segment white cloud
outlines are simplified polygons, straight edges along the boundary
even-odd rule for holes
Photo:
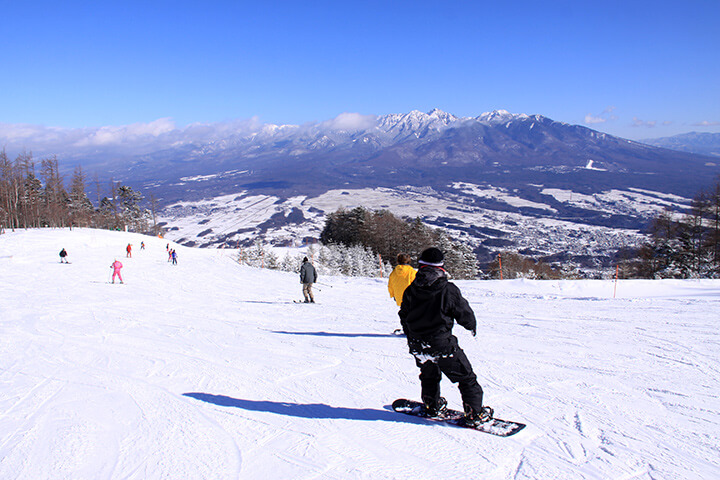
[[[236,135],[248,135],[264,127],[257,118],[205,124],[195,123],[179,129],[171,118],[162,118],[151,122],[117,126],[108,126],[88,128],[65,128],[26,124],[0,124],[0,149],[6,148],[9,155],[15,155],[25,150],[31,152],[36,156],[52,155],[56,154],[60,157],[77,156],[84,158],[88,156],[128,155],[143,154],[180,144],[195,143],[208,143]]]
[[[376,120],[376,116],[372,115],[364,115],[357,113],[349,113],[342,113],[333,119],[320,124],[321,127],[335,130],[358,131],[368,129],[375,125]]]
[[[99,128],[95,132],[79,141],[76,146],[89,146],[94,145],[98,146],[118,144],[135,141],[149,137],[156,137],[176,130],[175,124],[170,118],[162,118],[149,123],[139,123],[123,126],[108,126]]]
[[[586,114],[584,123],[587,124],[597,124],[604,123],[608,120],[607,119],[599,117],[592,116],[591,114]]]
[[[653,128],[657,125],[657,121],[654,120],[650,121],[646,121],[642,120],[637,117],[633,117],[633,121],[632,126],[637,127],[642,127]]]
[[[703,127],[716,126],[720,126],[720,122],[716,121],[710,121],[704,120],[706,121],[703,121],[692,124],[692,126],[699,126]]]
[[[613,112],[617,108],[614,106],[607,106],[600,114],[596,115],[589,113],[585,116],[585,120],[584,123],[589,125],[594,124],[598,124],[605,123],[609,121],[613,121],[617,119],[617,116],[614,115]]]

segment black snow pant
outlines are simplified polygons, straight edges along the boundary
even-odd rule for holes
[[[483,396],[483,391],[477,380],[470,363],[463,350],[458,345],[456,337],[451,336],[441,345],[432,345],[436,342],[428,343],[410,340],[410,350],[416,361],[416,365],[420,368],[421,396],[424,403],[431,405],[436,405],[440,396],[440,384],[443,373],[452,382],[458,384],[463,402],[477,412],[481,411]]]

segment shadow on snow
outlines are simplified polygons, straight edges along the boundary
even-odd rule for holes
[[[349,337],[353,338],[358,337],[373,338],[392,337],[396,338],[399,335],[391,334],[367,333],[344,333],[324,332],[320,331],[316,332],[304,332],[282,331],[272,330],[271,333],[274,333],[290,335],[315,336],[328,337]]]
[[[237,302],[242,303],[247,303],[264,304],[268,304],[272,305],[277,304],[292,304],[296,302],[286,301],[271,301],[249,300],[240,300]]]
[[[271,413],[301,418],[318,419],[343,419],[369,421],[380,421],[404,423],[423,423],[423,419],[410,417],[393,412],[391,406],[385,406],[385,410],[373,409],[364,409],[341,407],[334,407],[324,404],[302,404],[286,402],[262,401],[239,399],[221,395],[216,395],[205,393],[192,392],[182,394],[185,396],[223,407],[231,407],[246,410]]]

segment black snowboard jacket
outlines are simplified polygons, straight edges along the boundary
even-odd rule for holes
[[[473,310],[456,285],[448,281],[445,271],[440,268],[429,266],[421,266],[414,281],[405,290],[399,314],[403,330],[407,337],[411,350],[435,351],[442,352],[456,344],[452,335],[452,329],[455,321],[466,329],[471,331],[476,329],[476,320]]]

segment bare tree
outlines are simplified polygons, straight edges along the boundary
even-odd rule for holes
[[[70,225],[89,226],[93,215],[93,207],[85,191],[86,186],[85,181],[86,178],[81,166],[77,166],[71,179],[70,190],[70,198],[69,207]]]

